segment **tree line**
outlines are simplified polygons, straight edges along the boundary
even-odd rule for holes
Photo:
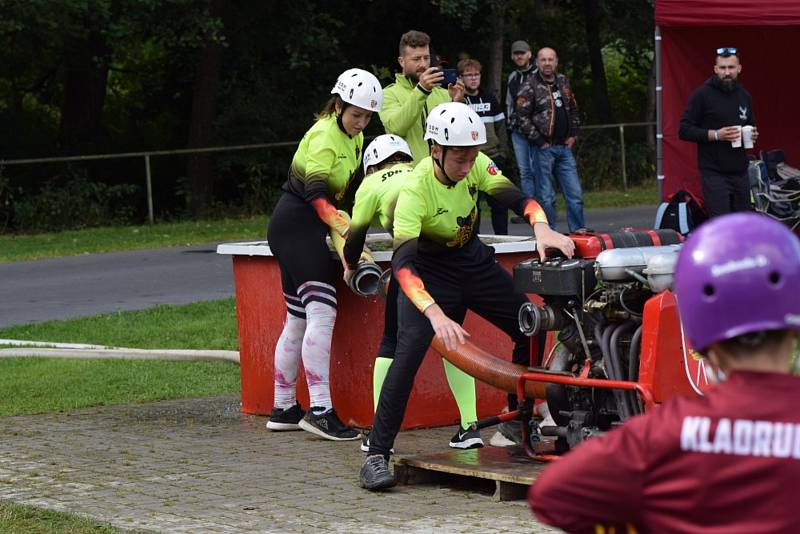
[[[397,2],[393,0],[308,0],[304,2],[235,0],[0,0],[0,59],[5,67],[0,74],[0,158],[9,159],[299,140],[326,99],[337,74],[354,65],[374,72],[385,85],[395,78],[398,37],[410,28],[425,31],[432,37],[432,49],[453,66],[462,57],[475,57],[484,64],[484,82],[502,96],[511,65],[509,43],[523,38],[535,49],[549,45],[558,51],[561,71],[571,78],[585,124],[651,120],[654,116],[653,83],[653,0],[442,0]],[[59,205],[59,197],[77,204],[96,201],[105,204],[96,217],[141,218],[141,162],[111,161],[80,165],[46,165],[0,168],[0,230],[20,230],[39,217],[43,195],[50,195],[49,204]],[[286,172],[290,150],[162,159],[153,165],[159,180],[155,195],[163,215],[202,214],[215,210],[262,209]],[[128,197],[137,197],[127,211],[115,206]],[[643,177],[652,163],[649,156],[640,159]],[[376,116],[368,134],[383,131]],[[51,214],[55,225],[66,214]]]

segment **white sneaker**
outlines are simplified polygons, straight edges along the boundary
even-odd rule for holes
[[[507,447],[516,444],[511,440],[503,436],[499,431],[494,433],[489,442],[491,446],[498,447]]]

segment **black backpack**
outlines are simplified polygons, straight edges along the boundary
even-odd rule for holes
[[[654,227],[656,229],[672,229],[684,235],[688,235],[691,231],[707,219],[707,215],[705,211],[691,193],[681,189],[669,197],[666,202],[662,202],[657,210]]]

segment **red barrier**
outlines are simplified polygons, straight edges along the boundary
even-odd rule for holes
[[[262,244],[219,245],[218,254],[232,254],[235,286],[242,386],[242,412],[251,414],[268,415],[273,405],[273,367],[274,349],[281,332],[286,311],[281,290],[279,268],[274,257],[263,255],[268,248]],[[359,298],[340,279],[337,285],[338,313],[334,333],[331,360],[331,391],[334,405],[344,423],[360,427],[371,427],[373,412],[372,381],[373,364],[383,329],[383,301],[377,298]],[[416,378],[403,425],[403,429],[455,424],[460,417],[446,381],[441,356],[429,350]],[[471,341],[485,350],[510,360],[512,344],[505,334],[476,315],[468,313],[464,327],[471,335]],[[478,417],[498,414],[506,406],[506,394],[481,383],[477,383]],[[515,264],[532,256],[531,241],[497,244],[497,257],[501,265],[510,272]],[[302,369],[298,381],[298,399],[304,407],[308,407],[308,396]],[[374,254],[382,268],[388,268],[388,252]]]

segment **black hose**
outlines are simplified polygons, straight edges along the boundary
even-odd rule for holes
[[[609,347],[610,337],[617,325],[615,323],[607,326],[603,329],[600,341],[600,346],[603,356],[607,373],[610,380],[619,380],[619,375],[614,365],[614,361],[611,359]]]
[[[628,379],[631,381],[638,381],[639,375],[639,364],[641,348],[641,341],[643,325],[639,325],[632,336],[629,352],[629,356]],[[631,391],[629,395],[635,414],[641,413],[638,396],[635,391]]]
[[[635,323],[630,321],[626,321],[617,326],[611,336],[609,346],[609,350],[611,357],[614,362],[614,366],[618,374],[619,380],[627,380],[627,374],[622,371],[623,367],[619,352],[618,340],[621,335],[636,327]],[[622,415],[625,420],[635,413],[633,406],[630,402],[630,397],[627,392],[615,390],[615,393],[620,393],[614,397],[620,399],[625,408]]]
[[[602,353],[602,322],[600,321],[596,321],[595,323],[594,330],[594,334],[596,341],[598,345],[601,349],[601,355]]]
[[[623,326],[624,324],[612,324],[606,327],[602,332],[601,345],[601,350],[603,354],[606,370],[609,379],[614,380],[624,380],[621,373],[621,366],[617,359],[615,359],[611,353],[610,346],[610,341],[614,331]],[[612,394],[614,398],[620,420],[626,420],[629,416],[629,409],[623,392],[618,390],[612,390]]]

